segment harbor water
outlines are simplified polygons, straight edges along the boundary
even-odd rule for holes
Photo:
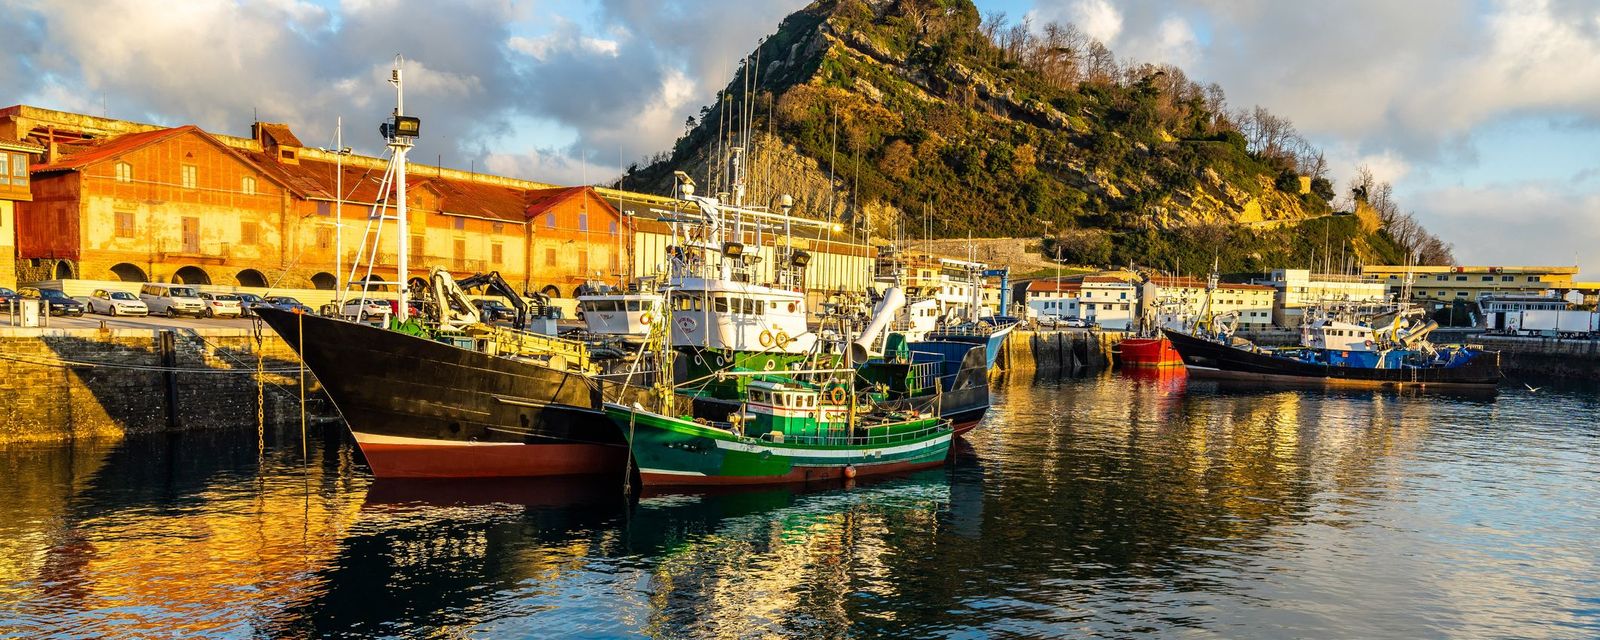
[[[1001,381],[992,412],[944,468],[854,485],[625,498],[618,478],[549,482],[374,482],[342,427],[313,423],[303,453],[299,430],[222,430],[110,442],[0,448],[0,637],[990,637],[1596,637],[1600,626],[1600,398],[1592,387],[1504,388],[1495,394],[1453,395],[1218,386],[1171,373],[1112,373],[1076,379]]]

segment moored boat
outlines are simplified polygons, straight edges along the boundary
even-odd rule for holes
[[[784,376],[762,376],[747,383],[745,409],[722,422],[672,415],[671,407],[657,412],[635,404],[607,403],[604,410],[628,442],[642,484],[647,487],[679,487],[791,483],[840,479],[921,469],[944,463],[954,434],[949,424],[933,415],[910,412],[858,412],[848,386],[842,383],[816,384]]]
[[[1119,365],[1125,367],[1183,367],[1183,361],[1181,356],[1166,337],[1158,335],[1153,337],[1126,337],[1113,346],[1112,353]]]
[[[1438,325],[1431,323],[1407,323],[1405,313],[1398,313],[1384,329],[1330,318],[1320,318],[1303,327],[1301,346],[1271,349],[1263,348],[1224,332],[1213,337],[1169,329],[1162,331],[1181,356],[1189,374],[1197,376],[1275,382],[1380,387],[1465,387],[1493,388],[1502,378],[1499,353],[1468,345],[1432,345],[1425,335]]]

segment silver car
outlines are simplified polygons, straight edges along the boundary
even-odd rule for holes
[[[89,312],[113,316],[138,316],[142,317],[148,315],[148,307],[138,296],[124,291],[110,291],[102,289],[94,291],[88,299]]]

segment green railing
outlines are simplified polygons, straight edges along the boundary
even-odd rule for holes
[[[800,435],[783,435],[781,442],[773,438],[771,432],[754,439],[775,444],[790,444],[832,446],[882,446],[917,441],[942,433],[949,433],[952,429],[944,420],[938,420],[931,426],[911,431],[863,436],[825,435],[812,436]],[[874,428],[904,424],[909,424],[914,421],[876,425]]]

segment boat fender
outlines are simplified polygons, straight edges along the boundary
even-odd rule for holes
[[[763,330],[759,336],[759,341],[762,347],[771,347],[773,343],[773,336],[770,331]]]
[[[857,475],[857,471],[853,465],[847,465],[844,470],[844,477],[848,479],[854,479]]]

